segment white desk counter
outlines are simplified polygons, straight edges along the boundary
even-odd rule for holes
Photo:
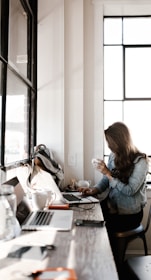
[[[73,224],[73,229],[69,232],[62,232],[50,231],[44,232],[40,231],[34,232],[30,232],[23,234],[19,237],[7,242],[0,244],[0,257],[4,259],[13,244],[34,245],[55,244],[56,249],[48,252],[48,257],[42,261],[30,260],[19,261],[13,260],[9,260],[5,261],[1,259],[0,262],[0,279],[17,280],[32,279],[26,276],[32,271],[36,269],[41,269],[47,267],[63,267],[72,268],[75,270],[78,280],[108,280],[106,279],[118,280],[118,277],[109,241],[106,229],[106,227],[97,228],[87,227],[78,227]],[[91,205],[80,205],[81,208],[75,207],[71,207],[74,211],[74,219],[78,218],[91,219],[102,219],[102,213],[99,204],[95,204],[93,208],[90,210]],[[6,278],[1,278],[6,276]]]

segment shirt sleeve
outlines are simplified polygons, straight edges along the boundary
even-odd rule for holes
[[[108,187],[109,189],[109,179],[104,175],[102,179],[95,185],[95,188],[97,188],[99,193],[100,193],[104,192]]]
[[[146,179],[146,177],[148,169],[148,164],[146,159],[142,158],[136,163],[135,163],[133,172],[132,173],[129,179],[129,180],[128,184],[123,183],[118,179],[117,178],[113,178],[110,182],[110,188],[115,188],[125,195],[130,196],[134,195],[141,187],[144,182]]]

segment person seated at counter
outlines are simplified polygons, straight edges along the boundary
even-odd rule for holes
[[[130,230],[140,225],[143,217],[143,209],[145,206],[147,201],[146,190],[146,177],[148,170],[148,158],[146,154],[138,150],[138,148],[133,144],[129,129],[123,122],[115,122],[104,131],[106,141],[111,152],[109,157],[107,166],[103,160],[97,160],[95,166],[103,175],[102,179],[97,184],[91,188],[81,188],[80,191],[86,195],[94,195],[103,193],[108,189],[107,197],[101,202],[102,210],[106,221],[106,225],[111,245],[115,259],[115,262],[118,254],[116,241],[114,237],[113,233],[119,231],[125,231]]]

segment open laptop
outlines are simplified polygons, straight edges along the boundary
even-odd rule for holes
[[[68,231],[72,229],[73,214],[73,210],[46,210],[48,211],[42,210],[37,210],[33,212],[31,208],[29,206],[28,211],[25,209],[27,214],[22,223],[21,224],[21,229],[24,230],[49,230]],[[14,185],[14,191],[16,195],[17,201],[17,207],[21,203],[25,196],[25,193],[17,177],[15,177],[3,183],[4,184]],[[17,211],[16,215],[18,219],[18,210],[20,212],[23,207],[22,205],[21,209],[18,209],[18,207],[17,208]]]
[[[83,204],[98,203],[99,201],[100,200],[92,196],[83,196],[82,193],[78,192],[61,192],[59,188],[51,176],[49,176],[49,185],[52,192],[55,193],[56,197],[55,202],[54,200],[53,204],[65,204],[65,203],[70,205],[77,204]]]
[[[92,196],[83,196],[82,193],[78,192],[64,192],[60,191],[60,190],[53,178],[49,173],[41,169],[38,177],[38,181],[35,180],[36,184],[35,184],[37,189],[39,188],[45,190],[49,188],[55,195],[55,200],[53,201],[53,205],[58,205],[67,204],[71,205],[76,204],[95,203],[98,203],[99,201],[98,199]]]
[[[37,210],[35,211],[30,213],[26,220],[25,220],[21,226],[22,230],[49,230],[66,231],[70,231],[72,227],[73,215],[73,211],[71,210]]]
[[[92,196],[84,196],[79,192],[69,193],[71,192],[64,192],[62,193],[63,199],[64,201],[70,205],[75,204],[83,204],[98,203],[99,201],[98,199]]]

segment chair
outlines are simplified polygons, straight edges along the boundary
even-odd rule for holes
[[[128,245],[128,243],[137,238],[141,238],[143,242],[144,247],[144,251],[145,255],[148,255],[148,250],[147,246],[146,237],[145,235],[149,227],[151,218],[151,204],[150,206],[147,221],[146,227],[144,228],[143,224],[140,224],[140,226],[132,230],[128,231],[121,232],[117,232],[116,231],[115,236],[117,240],[118,252],[118,260],[119,264],[123,264],[125,257],[126,250]]]
[[[151,255],[146,255],[144,256],[132,257],[126,260],[125,263],[124,267],[127,275],[127,279],[140,280],[150,280],[151,278]],[[147,223],[146,228],[144,231],[146,232],[148,230],[150,222],[151,216],[151,206],[150,206]]]

